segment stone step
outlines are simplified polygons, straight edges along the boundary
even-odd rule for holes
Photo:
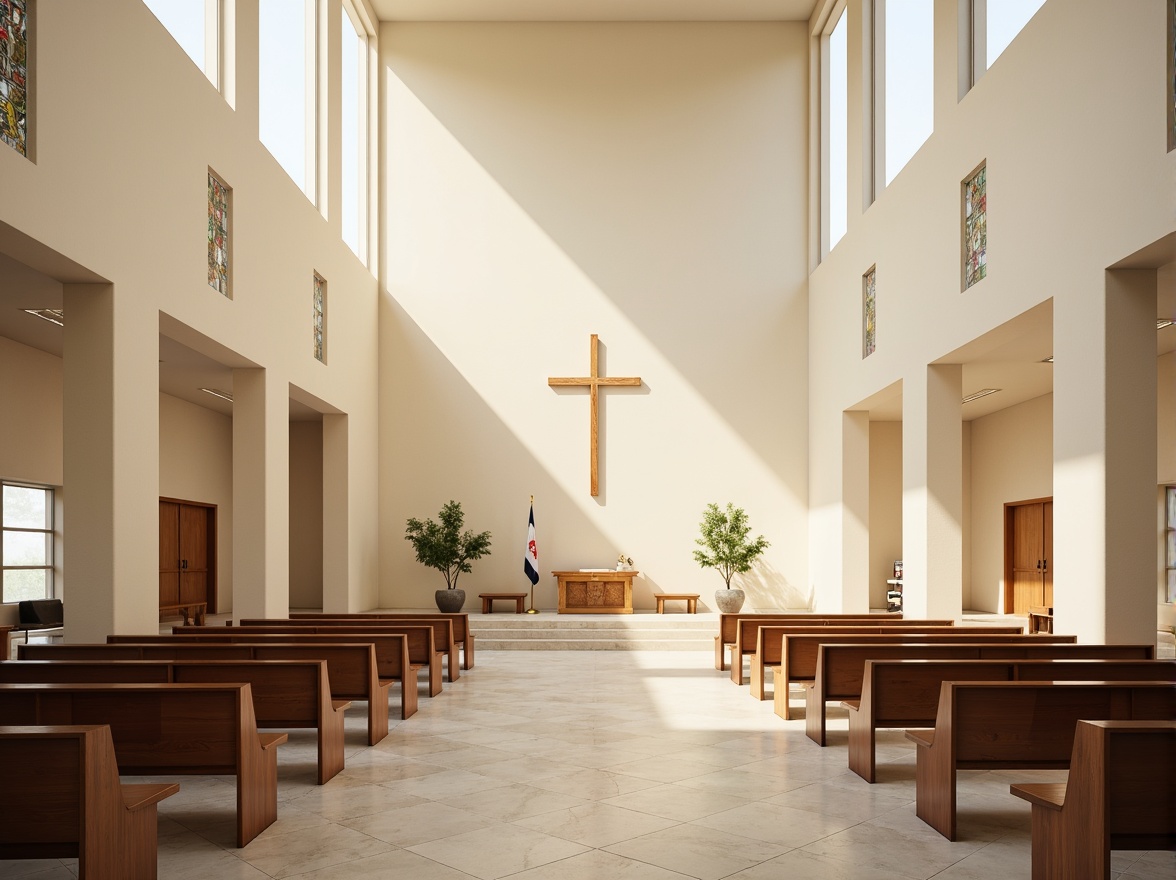
[[[484,640],[479,637],[477,644],[477,651],[533,650],[538,651],[692,651],[713,652],[713,639],[672,640],[654,639],[643,640],[589,639],[506,639]]]
[[[713,651],[713,639],[718,627],[717,614],[662,613],[639,612],[632,615],[560,615],[547,611],[537,615],[494,614],[490,615],[470,615],[470,626],[477,638],[478,650],[642,650]]]
[[[492,640],[524,640],[547,639],[581,640],[635,640],[640,641],[653,639],[671,641],[688,639],[703,640],[716,634],[717,628],[670,629],[666,628],[602,628],[568,629],[553,627],[517,628],[501,628],[497,627],[477,628],[471,627],[480,644]]]

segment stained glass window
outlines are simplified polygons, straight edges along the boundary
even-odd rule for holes
[[[325,363],[325,309],[326,281],[316,273],[314,277],[313,294],[313,353],[315,358],[321,362]]]
[[[964,271],[963,285],[965,290],[986,277],[986,165],[981,165],[977,171],[965,181],[963,186],[964,244]]]
[[[872,267],[863,277],[863,358],[867,357],[875,351],[876,345],[876,304],[875,300],[876,286],[876,267]]]
[[[229,187],[209,170],[208,176],[208,284],[228,298],[230,294],[229,277],[230,244]]]
[[[27,0],[0,0],[0,140],[27,156]]]

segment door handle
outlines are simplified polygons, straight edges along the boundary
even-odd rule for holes
[[[1037,560],[1036,569],[1040,571],[1042,567],[1042,562],[1041,560]]]

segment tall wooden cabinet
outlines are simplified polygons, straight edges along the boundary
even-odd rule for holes
[[[1053,607],[1052,498],[1043,498],[1005,504],[1005,613],[1028,613],[1031,606]]]
[[[216,506],[161,497],[159,519],[159,546],[160,550],[159,577],[159,602],[161,606],[197,602],[205,602],[210,613],[216,609]]]

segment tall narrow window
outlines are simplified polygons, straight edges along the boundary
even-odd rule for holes
[[[54,590],[54,567],[53,492],[49,487],[0,482],[0,570],[2,574],[2,602],[9,603],[23,600],[52,598]]]
[[[826,148],[828,193],[827,230],[829,251],[837,244],[847,231],[848,181],[848,65],[846,15],[844,10],[826,39],[827,65],[827,98],[825,104],[828,109],[827,143]]]
[[[231,297],[230,278],[231,233],[230,200],[231,189],[209,169],[208,176],[208,284],[227,297]]]
[[[1166,549],[1165,553],[1166,561],[1166,602],[1171,603],[1176,603],[1176,486],[1167,486],[1165,490],[1166,496]]]
[[[363,260],[366,256],[367,128],[367,37],[363,27],[354,21],[349,7],[345,3],[342,10],[341,47],[342,79],[342,129],[341,134],[342,194],[342,237],[355,254]]]
[[[982,164],[963,184],[963,264],[963,286],[965,290],[986,277],[986,165]]]
[[[219,22],[220,0],[144,0],[145,4],[191,59],[204,73],[214,86],[219,86]]]
[[[1166,54],[1168,67],[1167,78],[1168,150],[1176,150],[1176,0],[1168,0],[1168,11],[1167,48]]]
[[[872,354],[876,348],[876,266],[870,269],[863,277],[863,359]]]
[[[0,0],[0,139],[23,155],[28,156],[27,131],[27,105],[28,83],[27,48],[27,11],[26,0]]]
[[[325,363],[325,317],[326,281],[316,272],[313,277],[313,355],[319,361]]]
[[[934,0],[895,0],[885,3],[883,19],[884,35],[884,95],[883,99],[885,180],[887,185],[892,181],[932,133],[934,118]]]
[[[1046,0],[982,0],[975,5],[976,13],[974,21],[974,29],[977,34],[983,34],[984,44],[984,51],[978,54],[983,61],[985,70],[991,66],[999,56],[1009,45],[1043,4]]]
[[[315,78],[317,69],[315,0],[259,0],[259,139],[287,173],[311,200],[315,200],[315,133],[317,118]]]

